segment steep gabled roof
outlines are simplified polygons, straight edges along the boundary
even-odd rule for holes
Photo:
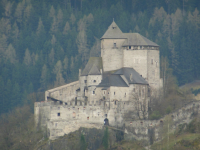
[[[125,68],[122,68],[118,70],[114,73],[112,74],[119,75],[124,75],[127,80],[129,83],[130,84],[144,84],[148,85],[148,82],[144,80],[144,78],[140,76],[138,72],[136,72],[133,68],[129,68],[123,67]]]
[[[160,46],[146,38],[138,33],[122,33],[125,35],[123,36],[127,38],[125,42],[124,41],[123,46],[130,46],[128,45],[133,46]]]
[[[104,35],[103,35],[101,39],[107,39],[112,38],[110,39],[116,38],[114,39],[120,38],[124,38],[123,35],[122,31],[120,29],[114,21],[114,19],[111,25],[110,25]]]
[[[99,71],[95,64],[94,63],[91,69],[88,74],[89,75],[101,75],[100,69]]]
[[[102,82],[96,87],[105,87],[103,88],[112,86],[121,87],[128,87],[128,86],[124,80],[122,79],[120,75],[115,75],[111,74],[113,75],[108,76],[102,80]]]
[[[87,64],[82,72],[81,76],[94,75],[101,75],[100,69],[103,69],[102,60],[102,58],[100,57],[90,57],[90,58]]]

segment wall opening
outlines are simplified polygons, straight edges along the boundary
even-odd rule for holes
[[[115,91],[114,94],[115,96]]]
[[[151,64],[153,64],[153,59],[151,59]]]
[[[84,83],[87,83],[87,80],[84,80]]]
[[[89,117],[87,117],[87,120],[89,120]]]
[[[93,91],[93,94],[95,94],[95,91]]]
[[[131,46],[129,46],[129,49],[131,49]]]
[[[109,121],[106,117],[104,120],[104,125],[109,125]]]
[[[93,80],[94,83],[96,83],[96,80]]]
[[[77,113],[73,112],[73,118],[76,118],[76,114]]]
[[[57,116],[60,116],[60,113],[57,113]]]
[[[114,46],[115,49],[116,47],[116,43],[115,42],[113,46]]]

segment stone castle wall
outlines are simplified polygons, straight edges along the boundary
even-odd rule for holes
[[[47,101],[47,97],[51,97],[56,99],[58,100],[62,100],[64,102],[68,102],[75,98],[77,95],[76,90],[80,87],[79,82],[80,81],[76,81],[74,82],[73,82],[69,84],[64,85],[50,90],[45,91],[45,101]]]
[[[163,86],[161,85],[160,84],[160,65],[159,50],[149,50],[147,53],[147,73],[148,77],[147,80],[150,86],[156,89],[158,89]]]
[[[124,49],[123,51],[124,55],[123,67],[129,67],[133,68],[141,75],[142,75],[143,78],[147,78],[147,50],[137,50],[127,49],[129,50]]]
[[[80,103],[75,104],[75,103],[68,105],[62,105],[58,102],[39,102],[35,103],[35,118],[37,123],[43,126],[46,126],[49,132],[49,138],[54,139],[69,133],[77,130],[81,127],[91,128],[95,128],[100,129],[104,124],[104,119],[107,117],[109,120],[110,125],[116,128],[121,127],[119,128],[124,128],[124,133],[125,131],[127,137],[135,138],[139,140],[144,139],[148,140],[153,137],[154,141],[160,141],[164,136],[163,132],[168,124],[170,131],[174,131],[180,124],[187,123],[187,124],[193,119],[195,115],[200,113],[200,102],[198,101],[189,103],[180,109],[158,120],[138,120],[132,119],[133,117],[132,113],[130,110],[134,104],[129,102],[119,102],[115,103],[97,102],[91,105],[89,103],[86,107]]]
[[[103,62],[104,71],[108,71],[115,70],[119,69],[123,67],[123,53],[121,47],[122,49],[122,45],[125,40],[126,39],[102,39],[101,42],[101,55]],[[116,45],[114,44],[115,42],[116,44]]]

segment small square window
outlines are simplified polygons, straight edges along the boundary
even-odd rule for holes
[[[151,59],[151,64],[153,64],[153,59]]]
[[[114,47],[116,47],[116,43],[114,43]]]
[[[96,83],[96,80],[92,81],[95,83]]]
[[[93,94],[95,94],[95,91],[93,91]]]
[[[84,83],[87,83],[87,80],[84,80]]]
[[[60,113],[57,113],[57,116],[60,116]]]

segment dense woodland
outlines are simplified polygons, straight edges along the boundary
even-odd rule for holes
[[[43,0],[2,0],[0,3],[0,102],[0,113],[5,113],[17,106],[25,104],[33,104],[33,101],[42,99],[37,94],[46,90],[78,79],[78,69],[84,67],[87,61],[90,56],[100,56],[100,39],[114,18],[115,21],[123,32],[137,32],[160,45],[160,55],[168,58],[169,63],[169,67],[173,69],[173,74],[177,77],[178,86],[200,78],[200,12],[200,0],[194,0],[128,0],[124,1],[120,0]]]

